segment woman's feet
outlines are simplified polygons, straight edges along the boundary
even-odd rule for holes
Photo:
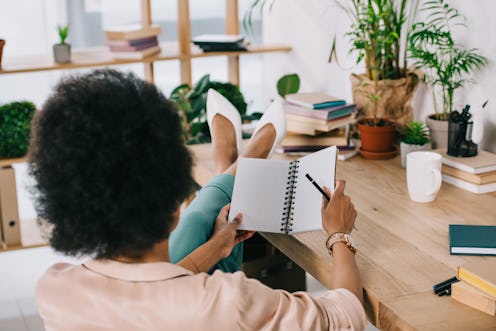
[[[219,174],[225,171],[238,157],[238,151],[241,146],[242,137],[241,134],[241,116],[235,107],[223,96],[218,92],[213,89],[209,89],[207,96],[207,119],[211,135],[214,152],[213,156],[215,167],[215,172]]]

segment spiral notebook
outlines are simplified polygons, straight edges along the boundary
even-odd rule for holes
[[[235,180],[229,217],[230,221],[239,213],[243,213],[243,221],[239,229],[288,234],[322,229],[321,215],[322,195],[305,176],[307,172],[321,186],[327,186],[333,191],[334,187],[337,151],[336,147],[332,146],[293,161],[283,160],[244,158],[239,158]]]

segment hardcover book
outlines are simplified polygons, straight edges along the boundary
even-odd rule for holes
[[[333,145],[348,145],[348,136],[346,130],[342,129],[336,129],[329,132],[320,135],[312,136],[291,133],[287,133],[281,142],[281,146],[301,146],[324,145],[330,146]]]
[[[461,255],[496,255],[496,225],[475,225],[449,224],[450,253],[454,255],[460,254]]]
[[[284,105],[284,109],[287,114],[297,115],[312,118],[324,120],[330,120],[342,117],[350,114],[356,110],[356,106],[353,104],[345,104],[332,107],[313,109],[308,108],[295,105],[285,102]]]
[[[494,316],[496,313],[496,297],[489,294],[471,285],[464,281],[459,281],[451,285],[451,297],[456,300],[473,308]]]
[[[443,173],[442,176],[443,181],[469,191],[473,193],[479,194],[483,194],[492,192],[496,191],[496,182],[489,183],[485,184],[479,184],[481,185],[471,183],[467,181],[462,180]]]
[[[235,180],[229,216],[230,221],[239,213],[243,214],[243,220],[240,229],[289,234],[322,229],[321,213],[322,195],[305,176],[307,172],[321,187],[326,186],[333,190],[334,186],[337,149],[333,146],[305,156],[293,161],[285,160],[245,158],[239,158]]]
[[[472,174],[453,167],[446,165],[442,165],[442,173],[446,174],[452,177],[460,179],[476,185],[486,184],[496,182],[496,171],[487,172],[479,174]]]
[[[153,46],[155,47],[148,48],[144,50],[139,51],[125,52],[111,52],[113,58],[118,59],[142,59],[148,56],[154,55],[160,53],[161,49],[160,46]]]
[[[107,28],[105,30],[105,35],[107,39],[123,39],[130,40],[134,39],[150,37],[159,35],[161,33],[161,29],[159,25],[155,25],[144,27],[140,24],[133,24],[129,25]]]
[[[331,96],[325,93],[317,92],[306,92],[300,93],[289,94],[285,96],[285,100],[290,103],[301,106],[313,109],[332,107],[336,106],[345,105],[346,101],[342,99]]]
[[[296,115],[286,114],[287,124],[287,131],[290,132],[305,134],[314,136],[320,134],[355,123],[356,119],[352,116],[348,115],[341,118],[328,121],[323,120],[319,120]]]
[[[455,157],[448,155],[445,148],[441,149],[437,149],[432,151],[438,153],[442,156],[442,162],[447,165],[460,170],[473,174],[479,174],[489,172],[496,171],[496,154],[481,150],[478,151],[478,155],[473,157]]]
[[[476,262],[467,263],[458,267],[457,278],[464,281],[477,288],[487,293],[492,296],[496,296],[496,260],[492,259],[486,260],[480,260]]]

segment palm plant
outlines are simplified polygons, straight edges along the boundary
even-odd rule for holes
[[[447,0],[430,0],[425,2],[422,11],[429,12],[425,21],[414,24],[412,32],[409,37],[409,47],[410,57],[415,60],[414,66],[425,71],[424,81],[433,87],[433,91],[436,120],[447,120],[450,113],[453,109],[453,99],[455,90],[463,86],[471,80],[466,76],[487,64],[487,59],[478,53],[477,48],[467,49],[455,43],[452,34],[453,28],[457,26],[466,27],[465,18],[455,9],[450,7]],[[442,111],[438,110],[436,99],[436,88],[441,95],[442,103]]]
[[[406,41],[416,16],[419,0],[336,0],[337,5],[346,12],[352,21],[351,30],[347,35],[352,44],[351,52],[357,52],[357,63],[365,60],[367,75],[371,80],[396,79],[407,76],[407,46]],[[335,55],[336,46],[334,39],[329,60]]]

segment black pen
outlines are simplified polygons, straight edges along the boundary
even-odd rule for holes
[[[330,198],[324,191],[313,179],[307,172],[305,175],[306,177],[317,189],[329,202],[330,200]]]

